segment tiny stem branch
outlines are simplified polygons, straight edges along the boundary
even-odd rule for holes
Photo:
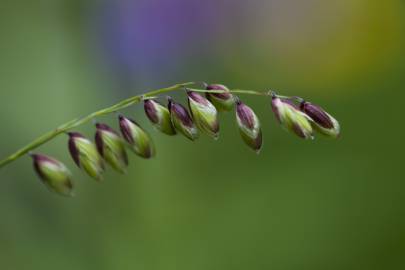
[[[84,124],[90,121],[96,117],[98,117],[112,113],[123,109],[140,102],[145,99],[154,97],[162,94],[179,90],[186,89],[186,87],[195,85],[198,83],[192,82],[177,84],[172,86],[151,91],[144,94],[131,97],[107,108],[99,110],[81,118],[77,118],[67,122],[39,137],[30,143],[9,156],[0,161],[0,168],[1,168],[17,159],[42,145],[51,140],[59,135]],[[244,90],[236,89],[234,90],[229,90],[231,93],[253,95],[264,96],[271,96],[271,93],[267,92],[262,92],[250,90]],[[224,93],[224,90],[210,90],[187,88],[192,91],[197,92]],[[289,97],[278,96],[282,98],[287,98]]]

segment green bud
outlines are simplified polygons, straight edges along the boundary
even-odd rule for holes
[[[226,86],[219,84],[218,84],[207,85],[206,90],[222,90],[225,92],[221,93],[212,93],[206,92],[206,96],[210,101],[216,108],[219,111],[231,111],[234,106],[235,102],[235,99]]]
[[[71,132],[67,134],[70,136],[69,143],[69,150],[72,157],[78,167],[83,169],[89,176],[97,180],[102,180],[102,174],[104,171],[104,166],[102,158],[99,154],[96,147],[94,143],[89,140],[79,133],[75,132]]]
[[[314,129],[320,133],[326,136],[333,138],[338,138],[340,134],[340,125],[338,121],[328,113],[320,107],[309,102],[303,101],[300,105],[301,112],[302,111],[312,119],[311,123]]]
[[[117,171],[121,173],[126,173],[126,168],[128,165],[128,158],[125,149],[124,143],[122,139],[118,133],[107,125],[96,123],[97,132],[96,130],[95,140],[98,152],[111,167]]]
[[[210,103],[207,99],[200,95],[194,92],[187,92],[188,96],[188,102],[190,111],[194,121],[197,127],[202,131],[208,135],[216,139],[218,138],[219,128],[218,114],[216,109],[214,105]]]
[[[145,131],[133,120],[120,115],[119,118],[119,122],[121,133],[133,152],[141,157],[146,158],[150,158],[155,155],[155,150],[153,142],[151,138],[146,131]]]
[[[304,139],[313,139],[313,131],[311,123],[311,119],[304,113],[300,111],[295,104],[288,100],[283,100],[277,97],[272,97],[272,108],[275,115],[280,124],[286,129],[291,132]]]
[[[154,126],[155,128],[168,135],[175,135],[176,131],[172,124],[169,110],[165,107],[156,101],[149,99],[144,101],[144,109],[147,116]]]
[[[258,118],[252,109],[243,103],[239,100],[237,100],[236,105],[236,116],[237,122],[241,136],[244,142],[257,153],[259,153],[261,149],[262,145],[262,134],[260,122]]]
[[[180,104],[175,102],[170,98],[169,97],[169,102],[168,107],[170,112],[172,123],[176,130],[183,134],[184,136],[193,141],[197,139],[199,135],[196,127],[189,113],[185,107]]]
[[[30,154],[33,159],[33,165],[35,170],[42,181],[50,190],[62,195],[67,196],[73,196],[73,184],[71,180],[71,173],[63,163],[51,157],[40,154]]]

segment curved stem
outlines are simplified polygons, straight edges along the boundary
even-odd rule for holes
[[[92,113],[84,117],[71,120],[61,125],[55,129],[44,134],[9,156],[0,161],[0,168],[1,168],[22,156],[51,140],[59,135],[88,122],[97,117],[109,114],[123,109],[140,102],[145,99],[154,97],[166,93],[187,88],[185,87],[195,85],[198,83],[192,82],[177,84],[172,86],[151,91],[144,94],[131,97],[109,107]],[[229,91],[232,93],[265,96],[270,96],[270,92],[261,92],[250,90],[244,90],[237,89]],[[224,93],[224,90],[208,90],[188,88],[190,90],[196,92]]]
[[[51,131],[50,131],[39,137],[30,143],[9,156],[0,161],[0,168],[1,168],[13,161],[24,155],[54,138],[59,135],[69,130],[88,122],[94,118],[108,114],[125,108],[137,103],[141,101],[143,97],[149,97],[157,95],[168,92],[174,91],[194,84],[194,82],[186,82],[188,83],[177,84],[170,87],[160,89],[149,92],[145,94],[132,97],[124,100],[114,105],[109,107],[92,113],[84,117],[74,119],[62,125]]]

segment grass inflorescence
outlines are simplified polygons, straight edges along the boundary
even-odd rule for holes
[[[92,113],[85,117],[72,120],[45,134],[0,162],[0,168],[21,157],[28,154],[32,157],[34,168],[43,183],[51,190],[59,194],[69,196],[73,195],[73,183],[70,171],[63,163],[50,156],[31,152],[35,149],[59,135],[65,133],[69,135],[68,148],[74,163],[88,175],[98,181],[102,179],[107,164],[118,173],[126,173],[128,165],[127,149],[145,159],[154,158],[156,151],[152,137],[133,119],[122,114],[118,115],[119,132],[104,123],[96,123],[96,129],[94,141],[75,131],[74,129],[98,117],[117,112],[135,104],[143,102],[145,114],[155,129],[169,136],[180,134],[192,141],[197,140],[202,133],[217,140],[221,126],[218,119],[218,114],[234,111],[237,125],[243,142],[250,148],[258,154],[261,150],[263,139],[260,121],[253,109],[243,102],[237,94],[262,96],[270,99],[271,108],[277,120],[283,128],[303,139],[313,139],[316,132],[332,138],[338,138],[340,134],[340,126],[337,120],[319,106],[310,103],[299,97],[290,97],[278,95],[273,91],[231,90],[221,84],[204,84],[203,89],[190,87],[196,87],[197,83],[189,82],[160,89],[126,99],[110,107]],[[168,97],[162,102],[157,99],[162,95],[177,90],[186,90],[188,104],[184,105]]]

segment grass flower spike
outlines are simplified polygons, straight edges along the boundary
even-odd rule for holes
[[[72,195],[73,186],[70,172],[64,164],[53,158],[40,154],[32,154],[30,152],[61,134],[65,133],[69,135],[68,145],[70,154],[77,166],[94,179],[101,180],[105,169],[104,161],[117,171],[123,173],[127,171],[128,161],[126,146],[142,158],[148,159],[154,156],[156,151],[152,138],[137,122],[120,114],[118,118],[121,135],[109,126],[101,123],[96,124],[95,144],[80,133],[70,131],[80,126],[95,119],[121,111],[135,104],[143,102],[145,114],[153,126],[162,133],[169,135],[180,133],[192,141],[197,140],[200,131],[214,138],[218,138],[219,130],[219,113],[235,109],[236,120],[240,135],[245,144],[258,153],[262,150],[263,141],[261,124],[254,110],[239,100],[238,94],[257,96],[271,99],[271,107],[279,123],[286,129],[304,139],[314,138],[314,130],[329,137],[338,138],[340,134],[340,126],[338,121],[319,106],[305,101],[299,97],[281,96],[272,91],[262,91],[230,89],[221,84],[204,84],[204,89],[193,88],[202,83],[188,82],[148,92],[144,94],[128,98],[109,107],[92,113],[84,117],[72,120],[43,135],[9,156],[0,161],[0,168],[27,154],[31,154],[35,170],[42,181],[49,189],[59,194],[68,196]],[[154,99],[171,92],[184,91],[187,97],[189,110],[169,97],[167,108]]]

